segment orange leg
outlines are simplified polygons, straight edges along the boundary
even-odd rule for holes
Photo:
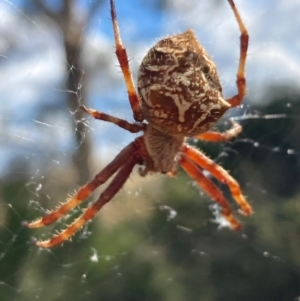
[[[225,198],[222,193],[218,188],[211,180],[206,177],[200,169],[188,156],[183,153],[179,161],[179,163],[189,176],[196,181],[201,188],[214,200],[220,205],[221,209],[221,213],[224,218],[228,221],[233,229],[237,230],[241,230],[241,225],[237,219],[233,216],[228,202]]]
[[[130,123],[125,120],[118,118],[102,112],[94,110],[95,109],[90,109],[84,106],[81,106],[82,111],[83,110],[94,118],[97,119],[113,123],[118,126],[132,133],[136,133],[145,129],[145,124],[141,123]]]
[[[113,26],[115,40],[116,50],[116,54],[123,74],[127,89],[127,91],[131,107],[133,112],[134,118],[137,121],[143,121],[144,119],[140,107],[140,101],[136,90],[133,81],[131,72],[129,66],[128,58],[126,50],[123,45],[121,39],[118,25],[114,0],[110,0],[111,11],[111,15]]]
[[[45,241],[36,241],[35,243],[38,247],[49,248],[59,244],[63,242],[69,238],[75,233],[89,220],[93,218],[96,214],[105,204],[109,202],[125,183],[138,160],[137,157],[131,155],[131,156],[128,160],[126,164],[122,166],[118,173],[109,185],[100,196],[98,200],[94,204],[87,208],[83,214],[64,230],[62,232],[50,239]]]
[[[189,146],[186,143],[183,147],[182,151],[187,157],[205,170],[207,170],[213,176],[222,183],[228,185],[233,197],[238,204],[241,208],[243,214],[248,215],[252,214],[253,212],[251,207],[248,203],[243,195],[239,185],[235,179],[231,177],[229,173],[220,166],[215,163],[198,150]]]
[[[238,94],[225,100],[233,107],[240,105],[246,93],[245,67],[247,52],[248,47],[249,37],[247,30],[244,24],[234,3],[233,0],[228,0],[229,3],[232,9],[238,24],[241,33],[240,40],[240,56],[237,74],[237,78],[236,83],[238,91]]]
[[[101,172],[96,175],[92,181],[80,188],[78,192],[65,203],[60,206],[55,210],[44,217],[30,223],[24,222],[23,225],[29,228],[36,228],[46,226],[52,224],[67,213],[89,197],[95,189],[105,182],[125,164],[128,158],[132,157],[133,152],[137,149],[133,142],[125,147],[110,164],[107,165]]]
[[[234,121],[231,120],[232,124],[232,127],[228,130],[222,133],[216,132],[205,132],[201,134],[196,136],[196,138],[203,140],[214,142],[220,142],[229,140],[237,136],[242,130],[242,126]]]

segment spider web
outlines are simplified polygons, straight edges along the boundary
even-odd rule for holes
[[[217,125],[220,131],[229,127],[228,118],[233,118],[243,124],[244,132],[233,141],[216,145],[190,140],[225,168],[239,181],[247,198],[254,208],[256,214],[249,218],[240,217],[234,204],[233,209],[244,225],[245,231],[238,234],[223,228],[218,216],[218,209],[182,171],[174,179],[157,175],[140,178],[135,171],[121,191],[108,205],[69,242],[49,250],[38,249],[30,243],[30,237],[47,238],[70,223],[104,188],[98,189],[88,202],[54,225],[40,230],[27,230],[20,225],[22,221],[42,216],[105,166],[134,136],[110,124],[95,121],[85,116],[73,123],[79,105],[87,98],[89,106],[131,121],[131,113],[122,77],[113,52],[113,41],[107,0],[80,31],[83,59],[82,77],[75,91],[67,89],[67,76],[74,73],[74,66],[67,65],[60,31],[49,18],[20,1],[0,1],[0,85],[1,105],[0,224],[0,300],[128,300],[300,300],[299,233],[299,189],[300,167],[299,160],[300,92],[297,82],[300,75],[299,46],[295,40],[298,18],[293,16],[300,8],[298,2],[265,1],[263,5],[252,1],[236,1],[251,36],[247,67],[248,96],[241,108],[234,110]],[[151,1],[143,3],[131,0],[127,6],[116,0],[122,38],[130,56],[135,79],[139,62],[158,36],[180,32],[191,26],[217,65],[226,97],[234,94],[236,89],[234,82],[239,50],[237,26],[226,1],[201,2],[196,5],[180,0],[164,1],[165,7],[155,7]],[[74,160],[76,150],[87,165],[80,176]],[[66,104],[68,96],[76,94],[75,110]],[[79,8],[85,11],[87,3],[78,1]],[[219,185],[229,200],[230,195],[226,187]],[[87,152],[85,146],[90,140],[92,148]]]

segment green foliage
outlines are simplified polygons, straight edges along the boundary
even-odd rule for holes
[[[93,221],[70,242],[50,250],[39,250],[28,243],[32,232],[21,228],[20,223],[33,209],[29,204],[32,197],[27,185],[29,179],[10,179],[2,183],[2,207],[7,210],[0,228],[1,246],[0,271],[0,300],[41,300],[45,301],[60,300],[135,300],[144,301],[157,300],[178,301],[183,300],[228,301],[276,301],[295,300],[300,294],[300,243],[299,146],[300,118],[296,115],[300,110],[299,95],[278,93],[267,106],[252,107],[262,118],[243,120],[244,132],[234,141],[221,145],[203,144],[206,153],[220,162],[240,183],[255,211],[252,217],[240,217],[244,226],[244,232],[238,233],[225,229],[218,230],[218,225],[212,222],[213,214],[209,208],[210,200],[197,189],[186,175],[180,171],[175,179],[164,179],[163,189],[154,201],[149,193],[148,213],[139,217],[135,214],[110,228]],[[266,119],[267,114],[286,114],[280,119]],[[52,197],[58,200],[65,196],[53,193]],[[231,199],[226,187],[221,186],[222,191]],[[175,217],[170,214],[170,209],[178,213]],[[220,157],[220,150],[228,155]],[[7,209],[11,202],[13,209]]]

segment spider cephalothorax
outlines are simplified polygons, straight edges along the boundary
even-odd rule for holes
[[[241,33],[240,56],[236,82],[238,93],[232,97],[227,99],[223,98],[221,86],[215,65],[204,49],[197,40],[193,30],[188,30],[182,34],[171,36],[161,40],[151,48],[141,63],[138,76],[138,93],[134,86],[125,49],[122,43],[117,22],[114,0],[110,0],[112,18],[116,48],[116,54],[122,70],[127,88],[129,101],[132,109],[135,122],[131,123],[108,114],[84,107],[81,108],[95,118],[113,123],[124,129],[133,133],[142,132],[144,133],[128,145],[101,171],[88,183],[79,189],[77,193],[54,211],[42,218],[30,223],[24,222],[25,227],[34,228],[51,224],[66,214],[81,202],[88,198],[95,189],[114,175],[114,178],[95,203],[88,207],[83,214],[68,227],[57,235],[46,241],[35,241],[36,245],[42,247],[50,247],[62,243],[72,235],[97,213],[120,189],[126,181],[136,164],[144,165],[139,174],[143,176],[150,172],[166,173],[174,175],[177,169],[177,164],[181,166],[187,173],[221,208],[221,214],[232,228],[237,230],[241,228],[239,221],[233,216],[229,204],[217,186],[204,174],[203,170],[207,171],[215,178],[228,186],[233,197],[240,207],[240,212],[246,215],[253,213],[251,207],[245,199],[236,180],[231,177],[228,172],[208,158],[202,152],[187,144],[184,138],[191,137],[216,142],[228,140],[239,134],[243,128],[233,121],[232,128],[223,133],[208,131],[221,117],[228,109],[239,105],[244,98],[246,87],[244,72],[248,45],[248,33],[235,6],[233,0],[228,0],[237,21]]]

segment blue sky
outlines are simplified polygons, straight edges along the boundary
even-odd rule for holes
[[[0,155],[2,159],[0,167],[4,165],[8,154],[25,154],[31,158],[35,152],[47,151],[46,156],[55,161],[54,154],[59,151],[62,161],[71,148],[73,135],[68,126],[72,111],[56,114],[43,120],[38,119],[39,105],[60,101],[62,93],[68,92],[59,90],[66,75],[62,45],[58,30],[52,27],[46,18],[33,19],[21,10],[26,1],[12,1],[0,0],[0,61],[1,65],[0,76],[0,124],[4,125],[0,129],[1,144]],[[135,77],[140,62],[148,49],[160,38],[166,35],[182,32],[189,28],[193,28],[201,42],[216,62],[223,85],[225,97],[235,93],[235,76],[239,52],[239,31],[227,1],[218,1],[218,6],[214,6],[215,1],[168,0],[169,10],[164,13],[158,13],[138,0],[115,0],[122,37],[131,59],[132,70]],[[248,104],[255,103],[263,93],[265,87],[272,83],[278,85],[286,83],[299,85],[300,71],[300,39],[298,39],[300,0],[264,0],[235,0],[236,4],[248,29],[250,36],[250,44],[247,64]],[[91,106],[130,120],[131,115],[125,91],[125,87],[113,51],[113,38],[107,1],[97,14],[88,31],[85,46],[85,57],[86,71],[90,71],[89,98]],[[125,144],[132,140],[133,136],[109,124],[91,121],[87,131],[92,131],[97,153],[109,159]],[[13,53],[9,49],[18,49]],[[43,125],[39,122],[44,121],[47,125]]]

